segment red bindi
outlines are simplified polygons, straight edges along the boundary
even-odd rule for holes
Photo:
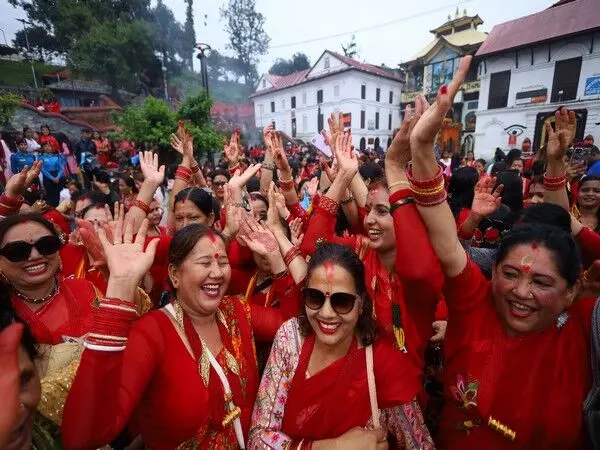
[[[217,251],[213,256],[215,260],[219,259],[220,255]]]

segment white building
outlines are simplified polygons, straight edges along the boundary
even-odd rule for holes
[[[478,68],[481,84],[475,136],[476,157],[491,157],[497,147],[503,149],[520,148],[524,138],[531,138],[535,150],[544,145],[546,137],[545,120],[552,117],[557,108],[564,106],[576,111],[578,124],[576,139],[582,139],[589,133],[600,139],[600,2],[596,0],[562,0],[546,10],[495,26],[477,53]]]
[[[330,51],[325,51],[312,68],[281,77],[266,74],[261,77],[257,90],[251,97],[254,103],[256,127],[262,128],[272,121],[277,128],[292,137],[308,141],[327,126],[327,117],[332,113],[343,112],[347,129],[351,126],[355,147],[362,149],[381,147],[386,149],[391,140],[393,130],[400,126],[400,104],[402,80],[394,74],[376,66],[366,64]]]

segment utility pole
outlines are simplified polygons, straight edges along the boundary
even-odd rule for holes
[[[29,43],[28,36],[26,28],[26,24],[32,25],[31,24],[31,22],[29,22],[23,19],[15,19],[18,21],[22,23],[25,35],[27,49],[29,61],[31,66],[34,83],[36,90],[38,89],[38,85],[36,75]]]
[[[208,97],[209,93],[208,75],[207,66],[207,62],[206,60],[207,56],[206,52],[209,52],[211,49],[210,45],[203,43],[199,43],[194,46],[200,53],[196,56],[200,59],[201,67],[201,77],[202,85]]]

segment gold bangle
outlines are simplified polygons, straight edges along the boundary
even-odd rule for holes
[[[427,189],[421,189],[414,187],[416,186],[411,186],[412,191],[416,194],[423,195],[431,195],[438,194],[445,190],[445,187],[442,183],[441,185],[433,188]]]
[[[409,183],[406,181],[400,180],[402,181],[395,182],[388,186],[388,190],[394,189],[396,187],[404,185],[410,187],[410,183]]]

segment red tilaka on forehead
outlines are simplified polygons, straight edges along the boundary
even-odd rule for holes
[[[524,256],[521,261],[521,270],[526,273],[530,273],[533,263],[535,262],[535,258],[539,250],[539,245],[535,242],[531,244],[531,253],[527,255]]]
[[[327,292],[324,294],[329,297],[332,290],[332,286],[334,277],[334,266],[332,262],[327,260],[324,264],[325,272],[326,272],[327,288]]]

